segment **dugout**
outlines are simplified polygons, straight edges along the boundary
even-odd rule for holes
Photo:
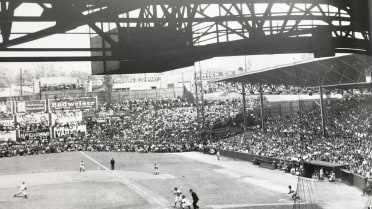
[[[330,173],[332,170],[335,174],[336,178],[341,178],[341,169],[345,168],[347,166],[343,165],[339,165],[339,164],[322,161],[314,160],[315,161],[305,162],[304,165],[304,176],[308,178],[312,178],[312,176],[315,171],[319,171],[322,167],[324,172],[325,173]]]

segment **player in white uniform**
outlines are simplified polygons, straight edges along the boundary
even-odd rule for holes
[[[300,198],[295,190],[293,190],[291,185],[288,186],[289,190],[288,195],[293,199],[291,200],[297,201],[295,200],[300,200]]]
[[[85,162],[82,160],[80,163],[80,173],[81,171],[85,172]]]
[[[27,186],[25,182],[23,181],[21,185],[19,185],[19,192],[13,195],[15,196],[12,197],[16,197],[23,196],[24,198],[28,198],[27,193]]]
[[[155,175],[159,175],[160,171],[159,173],[159,167],[155,162],[154,167],[155,171]]]
[[[181,207],[184,209],[186,208],[191,209],[191,202],[184,196],[186,195],[182,195]]]
[[[174,204],[174,209],[177,205],[177,203],[179,203],[181,208],[182,206],[182,193],[180,189],[182,188],[182,186],[179,190],[177,187],[175,187],[173,193],[175,197]]]

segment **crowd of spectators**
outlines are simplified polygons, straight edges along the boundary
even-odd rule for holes
[[[95,120],[87,124],[87,131],[85,135],[66,136],[55,139],[29,140],[21,142],[7,142],[0,144],[1,156],[82,150],[99,151],[171,152],[176,152],[198,150],[214,150],[221,149],[245,152],[261,156],[272,157],[295,162],[317,160],[346,165],[350,171],[366,177],[372,177],[371,133],[372,109],[372,97],[368,95],[346,95],[341,99],[327,100],[325,107],[325,137],[322,130],[320,108],[317,107],[310,111],[300,111],[295,117],[282,117],[278,116],[265,118],[265,132],[258,126],[250,127],[246,133],[242,134],[230,133],[231,137],[216,141],[212,138],[202,139],[197,116],[195,105],[182,98],[169,99],[117,101],[109,105],[105,104],[101,105],[98,111],[108,113],[103,120]],[[204,109],[205,130],[210,130],[234,127],[238,130],[242,130],[242,121],[236,119],[240,112],[242,104],[240,100],[227,100],[205,102]],[[253,118],[259,125],[260,118]],[[119,117],[112,117],[116,113],[121,113]]]
[[[274,87],[276,88],[266,87],[263,88],[264,94],[269,95],[275,94],[286,95],[304,94],[308,94],[311,95],[315,93],[319,93],[319,89],[311,87],[307,88],[303,88],[290,86],[281,85],[279,86]],[[236,93],[240,93],[242,92],[241,87],[241,85],[232,84],[226,83],[206,82],[204,86],[203,85],[204,93],[204,94],[223,93],[223,97],[229,94],[234,92]],[[259,91],[257,90],[253,91],[253,90],[248,91],[250,92],[245,92],[254,95],[259,95]],[[331,93],[327,91],[326,91],[325,93]]]
[[[145,100],[139,100],[116,102],[111,105],[115,112],[122,110],[125,114],[115,120],[109,120],[110,123],[104,122],[93,125],[86,138],[94,145],[89,147],[90,150],[108,150],[150,152],[170,152],[199,150],[207,143],[200,139],[200,133],[197,117],[197,112],[194,104],[187,101],[183,98],[175,99]],[[236,125],[229,122],[237,115],[239,110],[237,107],[240,104],[236,101],[231,100],[227,101],[216,101],[205,103],[205,123],[213,129],[216,124],[223,127]]]
[[[79,84],[63,84],[59,85],[42,85],[40,89],[42,91],[54,91],[67,90],[80,89],[84,89],[84,85],[83,84],[77,85]]]
[[[306,112],[300,112],[294,117],[278,117],[266,118],[265,123],[266,133],[259,127],[253,127],[252,130],[240,135],[226,139],[220,142],[222,149],[240,151],[262,156],[273,157],[291,161],[305,161],[316,160],[325,161],[342,165],[346,165],[348,169],[354,173],[367,177],[372,177],[372,156],[371,148],[372,143],[370,139],[372,131],[371,127],[372,121],[372,97],[368,95],[345,96],[341,99],[329,100],[326,105],[325,128],[325,137],[323,134],[320,110],[320,107],[316,107],[312,111]]]
[[[182,98],[175,99],[144,100],[118,101],[111,104],[104,104],[99,107],[98,117],[103,116],[103,119],[97,118],[85,121],[87,127],[87,131],[85,135],[79,135],[61,136],[56,139],[48,140],[41,139],[37,140],[26,140],[22,142],[12,142],[0,144],[1,156],[8,156],[29,154],[83,150],[94,151],[162,152],[175,152],[199,150],[214,150],[209,147],[210,142],[200,139],[200,133],[197,117],[197,112],[194,104],[189,102]],[[205,103],[205,123],[211,130],[215,126],[219,128],[225,128],[231,126],[237,126],[242,125],[232,122],[234,118],[239,112],[239,108],[240,102],[236,100],[228,100],[226,101],[214,101]],[[120,116],[112,117],[118,112]]]

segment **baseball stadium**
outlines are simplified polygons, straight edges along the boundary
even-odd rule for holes
[[[152,0],[63,0],[0,0],[0,209],[173,209],[372,209],[372,12],[372,0]]]

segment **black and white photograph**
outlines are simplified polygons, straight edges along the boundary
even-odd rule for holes
[[[372,0],[0,0],[0,209],[372,209]]]

